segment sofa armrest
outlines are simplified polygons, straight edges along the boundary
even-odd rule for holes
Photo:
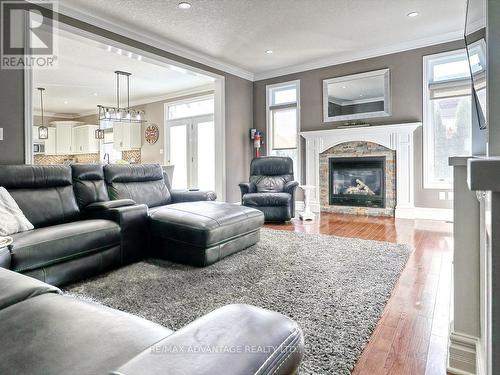
[[[218,309],[198,319],[157,343],[136,356],[113,373],[123,375],[157,375],[169,373],[169,375],[194,374],[200,375],[227,374],[230,368],[231,375],[265,374],[291,374],[295,373],[302,359],[304,345],[302,333],[296,323],[281,314],[249,305],[229,305]]]
[[[11,254],[10,250],[8,246],[4,247],[0,247],[0,268],[10,269],[11,263]]]
[[[242,196],[245,194],[250,193],[254,193],[256,190],[255,184],[248,182],[243,182],[239,184],[239,185]]]
[[[294,195],[297,187],[299,186],[299,183],[296,181],[288,181],[284,186],[284,192]]]
[[[214,191],[209,191],[187,190],[171,190],[172,203],[190,202],[199,201],[214,201],[218,198]]]
[[[99,202],[95,202],[90,204],[86,206],[84,210],[86,211],[93,210],[99,210],[115,208],[135,205],[136,203],[134,200],[130,199],[118,199],[120,200],[115,200]]]
[[[148,208],[145,204],[139,205],[130,205],[119,207],[92,209],[86,211],[88,217],[95,219],[104,219],[114,221],[120,226],[121,232],[121,243],[122,263],[127,264],[141,259],[146,257],[149,246]]]

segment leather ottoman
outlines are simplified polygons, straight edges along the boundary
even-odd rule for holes
[[[153,243],[153,253],[158,257],[176,262],[203,267],[214,263],[223,258],[253,245],[260,240],[260,229],[264,223],[264,216],[261,211],[251,208],[233,204],[210,201],[201,202],[195,202],[171,204],[151,213],[150,218],[151,231]]]

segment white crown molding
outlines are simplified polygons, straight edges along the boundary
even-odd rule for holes
[[[292,66],[263,72],[254,73],[254,80],[257,81],[312,70],[366,59],[421,48],[443,43],[450,42],[463,39],[464,35],[463,30],[456,31],[443,34],[439,34],[431,37],[405,42],[374,49],[364,51],[349,53],[340,56],[333,56],[303,63]]]
[[[51,117],[61,118],[68,119],[72,119],[76,118],[81,117],[80,115],[76,114],[59,113],[55,112],[50,112],[44,111],[44,117],[48,118]],[[33,110],[33,115],[36,116],[41,116],[41,111],[35,110]]]
[[[180,57],[185,58],[242,78],[252,81],[254,80],[254,74],[246,70],[231,64],[227,63],[203,53],[191,49],[155,35],[138,30],[132,27],[127,28],[123,26],[106,19],[89,14],[79,9],[74,4],[66,4],[59,3],[58,13],[78,20],[140,42],[176,55]]]

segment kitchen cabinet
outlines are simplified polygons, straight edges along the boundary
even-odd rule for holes
[[[44,141],[45,147],[45,155],[56,155],[56,128],[54,127],[48,127],[48,137],[49,138]]]
[[[118,151],[126,151],[136,149],[140,149],[142,145],[142,138],[141,123],[115,122],[113,125],[113,148]]]
[[[32,138],[34,143],[41,141],[39,139],[39,137],[38,126],[33,126],[32,129]]]
[[[55,155],[69,155],[74,154],[73,143],[73,127],[77,125],[81,125],[83,123],[76,121],[54,121],[49,124],[55,127],[56,131],[55,130],[56,135],[55,137],[56,141],[55,146]]]
[[[72,154],[73,150],[72,148],[73,136],[73,124],[57,124],[56,127],[56,155],[63,155]]]
[[[99,145],[99,140],[95,138],[95,131],[99,127],[96,125],[82,125],[74,127],[73,126],[72,143],[73,154],[82,154],[99,153],[100,143]]]

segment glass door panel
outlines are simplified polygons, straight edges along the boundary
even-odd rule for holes
[[[174,165],[174,175],[172,183],[172,187],[175,189],[184,189],[188,187],[188,149],[187,145],[188,137],[188,124],[170,126],[169,148],[170,156],[170,165]]]
[[[205,121],[196,123],[197,137],[197,163],[196,167],[197,171],[197,187],[201,190],[215,190],[215,130],[214,121]]]

